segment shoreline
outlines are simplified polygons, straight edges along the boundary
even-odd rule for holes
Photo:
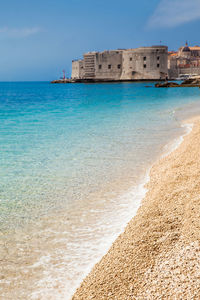
[[[192,138],[193,128],[196,127],[198,122],[200,128],[200,118],[195,117],[187,121],[183,122],[181,126],[186,128],[186,132],[174,140],[170,146],[170,150],[162,154],[160,157],[147,172],[145,178],[150,174],[150,178],[147,183],[143,183],[143,188],[147,189],[145,194],[140,200],[139,208],[137,209],[136,213],[126,226],[124,232],[119,235],[112,245],[110,249],[92,269],[86,277],[71,299],[73,300],[80,299],[134,299],[131,297],[140,297],[136,299],[144,299],[142,297],[151,297],[148,299],[155,299],[155,295],[164,297],[165,294],[160,294],[148,292],[147,294],[143,295],[140,287],[140,292],[138,295],[138,288],[141,284],[145,291],[148,283],[153,287],[151,280],[142,285],[141,273],[144,277],[145,272],[152,268],[154,264],[145,262],[145,258],[149,257],[152,263],[152,258],[158,257],[157,247],[153,247],[147,251],[149,245],[148,240],[152,238],[148,228],[148,233],[145,237],[145,240],[140,238],[143,233],[141,230],[141,223],[144,230],[151,226],[149,223],[148,217],[153,213],[152,207],[155,202],[149,195],[154,194],[156,189],[162,191],[158,184],[156,188],[154,187],[156,180],[159,175],[155,175],[154,170],[161,167],[159,165],[168,160],[172,160],[172,157],[177,155],[177,152],[181,152],[187,140]],[[147,253],[138,255],[136,254],[137,250],[141,251],[141,247],[145,249]],[[131,260],[132,264],[132,269],[128,263],[127,265],[127,260]],[[163,212],[161,220],[158,223],[166,217]],[[169,221],[169,225],[173,227],[173,221]],[[172,295],[168,295],[165,299],[169,299]],[[197,242],[195,250],[196,251],[198,247]],[[142,260],[138,257],[144,256]],[[157,203],[158,207],[162,203]],[[162,242],[159,247],[163,247]],[[154,244],[156,243],[156,239],[154,239]],[[133,240],[129,238],[133,236]],[[157,231],[162,233],[162,230]],[[137,238],[135,241],[135,234]],[[140,232],[139,236],[136,235]],[[143,269],[140,271],[140,267]],[[164,285],[162,279],[162,285]],[[128,254],[126,258],[126,253]]]
[[[119,231],[111,237],[109,237],[109,240],[106,238],[105,244],[100,257],[92,262],[84,273],[82,279],[77,280],[78,285],[70,290],[74,291],[69,293],[71,294],[70,300],[83,281],[90,273],[94,267],[108,252],[112,245],[116,240],[124,231],[128,224],[136,215],[148,191],[146,187],[150,179],[150,171],[153,166],[159,159],[168,155],[176,149],[182,143],[184,136],[190,133],[191,129],[190,130],[191,124],[184,124],[180,123],[180,127],[185,127],[186,132],[184,132],[180,135],[175,138],[170,142],[167,143],[163,148],[163,150],[158,157],[151,166],[148,167],[143,177],[141,177],[137,184],[129,188],[118,196],[117,198],[120,202],[124,199],[131,197],[133,199],[131,209],[131,216],[125,218],[124,221],[121,221],[121,226]]]

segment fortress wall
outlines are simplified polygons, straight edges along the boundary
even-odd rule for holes
[[[179,77],[181,75],[187,74],[194,75],[200,75],[200,66],[199,68],[193,67],[189,67],[191,68],[171,68],[168,70],[169,78],[170,79],[175,79]]]
[[[80,78],[79,69],[79,61],[74,61],[76,60],[72,61],[72,71],[71,78],[76,79],[76,78]]]
[[[95,70],[96,60],[96,56],[97,52],[91,52],[84,54],[83,65],[84,70],[84,74],[83,78],[86,79],[95,79]]]
[[[191,74],[200,75],[200,67],[192,67],[188,68],[178,68],[178,71],[179,75],[182,74]]]
[[[106,51],[98,53],[96,53],[95,72],[95,79],[108,80],[119,80],[121,76],[122,68],[122,52],[119,50],[114,51],[116,50],[112,51]]]
[[[83,60],[79,60],[79,78],[83,78],[84,76],[84,71]]]
[[[170,68],[168,71],[169,80],[170,79],[174,79],[178,78],[178,69],[176,68]]]
[[[166,79],[168,72],[167,61],[168,63],[168,48],[165,46],[154,46],[150,47],[144,47],[136,49],[119,50],[115,50],[99,52],[91,52],[84,54],[84,58],[83,61],[72,61],[72,78],[91,80],[100,80],[104,81],[115,80],[149,80]]]
[[[168,48],[164,46],[159,46],[157,47],[146,47],[135,49],[129,49],[123,51],[123,69],[121,79],[124,80],[136,80],[165,79],[168,73],[167,64],[168,52]]]
[[[72,61],[72,72],[71,77],[72,79],[76,79],[83,78],[84,73],[83,64],[83,60],[76,60]]]
[[[176,58],[172,58],[168,57],[168,69],[176,69],[177,67],[177,58],[175,57]]]

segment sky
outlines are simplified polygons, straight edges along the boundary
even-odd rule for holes
[[[71,74],[71,60],[81,58],[83,53],[90,51],[100,51],[121,48],[132,48],[162,44],[168,46],[170,50],[176,50],[188,41],[189,45],[200,45],[200,37],[198,28],[200,28],[200,0],[115,0],[33,0],[6,0],[0,2],[0,81],[47,81],[59,78],[64,68],[69,78]]]

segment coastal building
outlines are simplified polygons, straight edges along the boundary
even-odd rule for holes
[[[170,79],[174,79],[179,77],[182,75],[200,75],[200,48],[199,46],[189,47],[187,41],[185,45],[185,46],[178,48],[180,49],[176,52],[169,52],[168,59],[168,69],[169,77]]]
[[[76,81],[122,81],[145,80],[165,80],[168,76],[168,67],[167,63],[168,57],[168,46],[153,46],[149,47],[142,47],[135,49],[122,49],[99,52],[90,52],[83,55],[83,60],[72,60],[72,73],[71,78]]]

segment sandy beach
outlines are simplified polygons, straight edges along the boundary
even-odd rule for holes
[[[126,300],[135,299],[200,299],[200,249],[199,245],[200,235],[200,119],[196,118],[189,121],[189,123],[195,123],[192,132],[188,135],[184,137],[184,141],[177,149],[167,156],[160,159],[152,168],[150,172],[150,180],[147,186],[148,191],[135,217],[130,221],[125,230],[117,239],[113,244],[109,251],[93,269],[90,273],[84,280],[72,298],[73,300],[104,299]]]

